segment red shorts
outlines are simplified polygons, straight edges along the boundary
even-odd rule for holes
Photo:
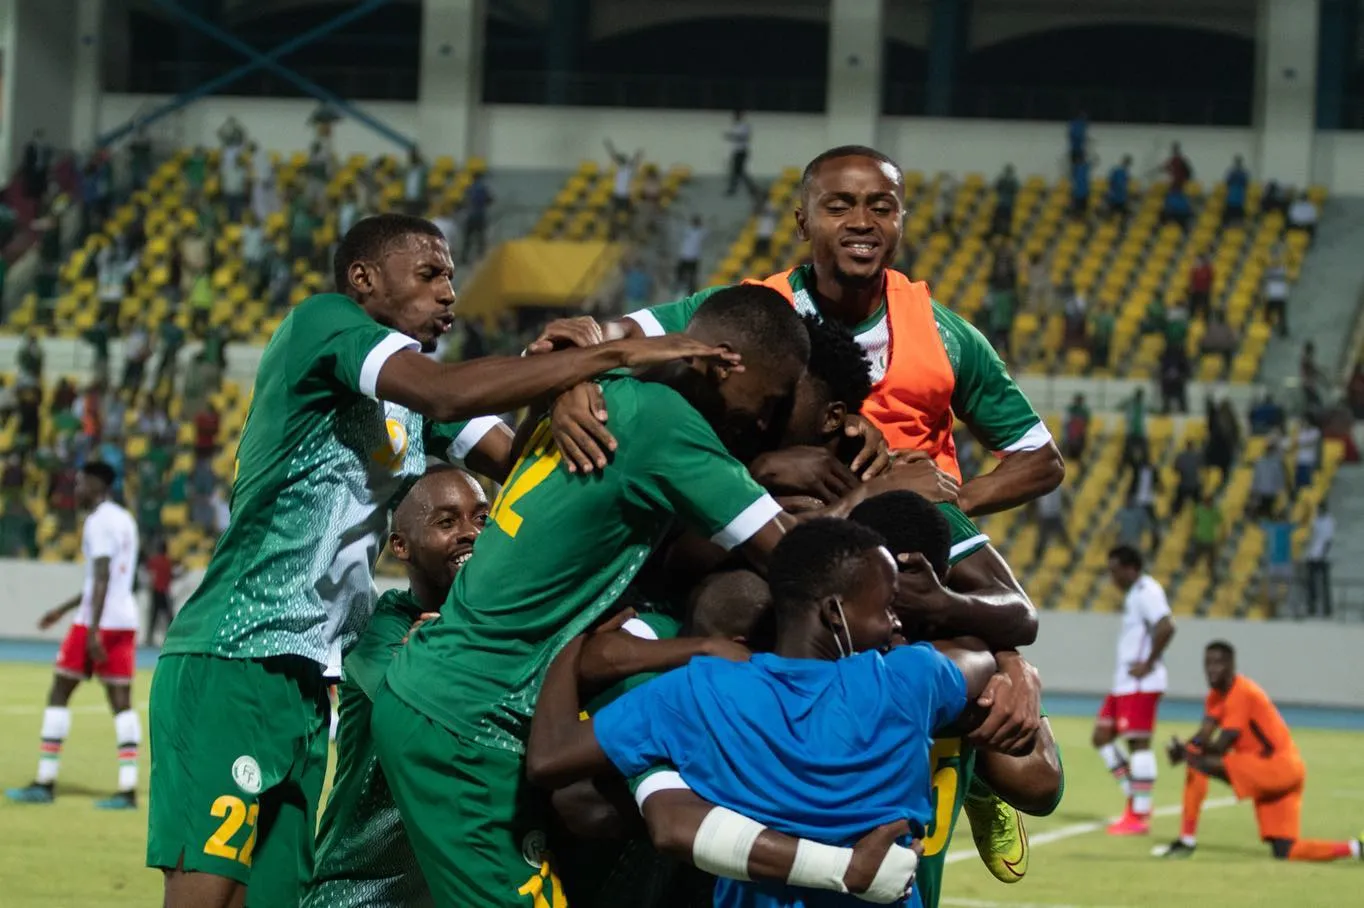
[[[1100,726],[1113,726],[1118,736],[1127,737],[1150,737],[1154,731],[1158,707],[1162,694],[1158,692],[1139,692],[1130,694],[1111,694],[1107,696],[1100,708],[1096,722]]]
[[[89,630],[84,626],[71,625],[59,651],[55,667],[58,674],[83,680],[96,677],[107,683],[130,683],[134,675],[136,656],[136,630],[98,630],[99,640],[105,651],[105,657],[101,662],[91,664],[86,649]]]

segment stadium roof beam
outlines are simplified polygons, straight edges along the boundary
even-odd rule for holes
[[[333,93],[278,62],[279,58],[309,45],[335,30],[386,5],[390,0],[366,0],[264,53],[218,26],[172,0],[151,0],[154,4],[214,40],[242,54],[249,61],[230,71],[172,99],[146,115],[139,116],[98,138],[97,145],[105,146],[117,141],[137,129],[177,111],[204,97],[218,92],[256,70],[264,68],[290,82],[306,93],[359,122],[404,149],[415,147],[413,140]]]

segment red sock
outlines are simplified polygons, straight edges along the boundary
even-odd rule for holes
[[[1354,856],[1350,841],[1298,840],[1292,845],[1288,856],[1289,860],[1306,861],[1330,861],[1350,858]]]
[[[1202,807],[1210,784],[1206,776],[1189,769],[1186,773],[1186,779],[1184,788],[1181,827],[1181,837],[1191,839],[1195,838]]]

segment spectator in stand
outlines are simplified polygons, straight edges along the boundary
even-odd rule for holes
[[[1091,160],[1087,157],[1083,157],[1073,161],[1071,167],[1070,179],[1071,215],[1077,218],[1083,218],[1087,216],[1091,187]]]
[[[1156,468],[1150,461],[1148,451],[1142,451],[1139,458],[1132,463],[1132,473],[1127,493],[1128,501],[1145,511],[1152,538],[1152,550],[1159,550],[1162,535],[1155,507],[1161,486],[1159,474]]]
[[[1063,434],[1063,455],[1067,462],[1082,465],[1091,418],[1091,414],[1083,394],[1077,393],[1067,409]]]
[[[1225,194],[1223,214],[1223,226],[1243,221],[1245,217],[1250,178],[1241,155],[1236,155],[1225,179]]]
[[[1290,229],[1306,231],[1310,240],[1314,240],[1319,214],[1316,204],[1312,201],[1308,192],[1302,191],[1288,208],[1288,224]]]
[[[97,293],[100,304],[100,319],[116,327],[121,315],[123,302],[127,288],[128,273],[118,259],[112,246],[104,244],[95,257],[97,264]]]
[[[29,451],[38,445],[42,430],[41,417],[42,391],[37,384],[20,384],[15,392],[17,417],[16,436],[16,443],[20,450]]]
[[[1165,336],[1166,346],[1184,348],[1188,337],[1190,312],[1184,300],[1176,299],[1164,312],[1163,317],[1162,332]]]
[[[136,520],[141,545],[146,546],[149,551],[153,549],[153,544],[162,534],[162,521],[161,510],[164,503],[164,491],[156,461],[144,457],[137,467],[138,483],[136,501]]]
[[[1200,559],[1206,563],[1210,578],[1213,584],[1219,583],[1218,554],[1222,539],[1224,519],[1220,509],[1211,494],[1204,494],[1195,504],[1193,514],[1193,524],[1190,536],[1190,547],[1186,557],[1186,566],[1191,570]]]
[[[204,148],[196,146],[191,152],[185,163],[184,174],[190,196],[196,198],[203,194],[207,178],[208,156]]]
[[[124,347],[124,366],[120,389],[125,393],[135,394],[140,391],[145,378],[146,365],[152,354],[150,339],[146,328],[139,322],[135,324],[126,337]]]
[[[1346,388],[1346,397],[1350,412],[1354,419],[1359,420],[1364,419],[1364,361],[1356,362]]]
[[[946,233],[956,243],[956,230],[954,222],[955,209],[958,187],[958,182],[955,175],[944,172],[939,174],[936,186],[936,201],[934,211],[934,227],[935,231]]]
[[[300,260],[311,262],[315,253],[314,242],[314,232],[317,227],[317,220],[305,197],[299,194],[291,202],[289,212],[289,259],[293,262]],[[425,205],[424,198],[421,204]]]
[[[37,522],[22,496],[6,497],[0,515],[0,557],[11,558],[32,558],[38,556],[37,531]]]
[[[1323,375],[1315,360],[1315,347],[1314,342],[1308,341],[1304,344],[1299,366],[1299,382],[1303,393],[1305,406],[1310,411],[1318,410],[1322,405],[1322,389]]]
[[[467,265],[472,261],[483,257],[486,251],[487,230],[489,210],[494,201],[494,196],[489,187],[485,172],[475,176],[466,193],[464,200],[465,213],[464,234],[461,255],[461,263]]]
[[[1166,193],[1162,207],[1161,218],[1161,224],[1173,223],[1179,226],[1181,230],[1187,233],[1189,225],[1193,215],[1192,203],[1182,185],[1178,186],[1171,184]]]
[[[1038,531],[1034,551],[1034,560],[1040,561],[1046,548],[1053,538],[1058,539],[1069,550],[1074,551],[1074,546],[1067,529],[1066,522],[1067,501],[1063,486],[1058,486],[1034,501],[1034,510]]]
[[[254,211],[248,211],[245,215],[240,234],[240,251],[244,265],[244,280],[254,296],[258,297],[263,293],[267,269],[267,257],[268,249],[264,228]]]
[[[1115,518],[1117,532],[1116,545],[1130,547],[1138,551],[1146,551],[1146,538],[1148,533],[1155,533],[1155,528],[1150,519],[1147,510],[1128,498],[1117,511]]]
[[[772,201],[768,200],[762,206],[756,218],[753,252],[755,258],[768,259],[772,253],[772,240],[778,224],[779,214],[777,207]]]
[[[69,410],[75,403],[79,395],[74,385],[69,378],[64,376],[58,380],[52,396],[52,406],[54,413],[65,410]]]
[[[1116,317],[1109,307],[1101,305],[1091,315],[1089,326],[1089,342],[1091,357],[1091,368],[1107,369],[1110,363],[1111,345],[1116,325]]]
[[[1162,414],[1174,412],[1188,414],[1187,384],[1191,376],[1191,366],[1183,344],[1168,343],[1160,358],[1160,384],[1162,400]]]
[[[1050,315],[1052,289],[1049,258],[1044,252],[1031,257],[1025,262],[1028,278],[1027,293],[1027,305],[1029,310],[1036,313]]]
[[[1105,197],[1105,203],[1109,213],[1118,215],[1123,219],[1127,217],[1129,202],[1132,159],[1130,155],[1125,155],[1119,164],[1113,167],[1108,174],[1108,185]]]
[[[460,232],[455,215],[455,207],[447,206],[437,210],[430,219],[440,231],[453,255],[455,250],[460,248],[459,242]]]
[[[19,383],[24,384],[41,385],[43,377],[45,354],[36,332],[32,329],[28,329],[25,333],[23,342],[16,356],[16,363],[18,371]]]
[[[403,197],[405,210],[410,216],[423,216],[427,206],[427,196],[428,168],[420,151],[415,145],[409,149],[408,160],[403,179]]]
[[[92,382],[78,400],[73,411],[75,416],[80,420],[80,439],[79,456],[82,460],[98,446],[103,436],[104,422],[103,388],[97,384]]]
[[[1253,465],[1249,504],[1252,518],[1257,519],[1266,519],[1275,513],[1278,500],[1287,490],[1287,477],[1283,461],[1283,456],[1278,438],[1272,438]]]
[[[1088,156],[1088,139],[1087,135],[1088,125],[1087,113],[1079,111],[1067,126],[1068,156],[1072,164]]]
[[[1286,510],[1276,508],[1261,521],[1261,528],[1265,539],[1264,568],[1261,585],[1261,599],[1271,618],[1278,617],[1288,603],[1293,577],[1292,533],[1293,527]]]
[[[1011,233],[1014,210],[1020,189],[1020,184],[1013,164],[1006,164],[994,184],[996,199],[992,220],[991,235],[1008,237]]]
[[[151,593],[150,598],[147,627],[144,639],[144,645],[149,647],[154,645],[158,630],[164,631],[169,625],[174,615],[174,611],[171,597],[173,581],[179,572],[178,567],[170,556],[165,540],[157,542],[154,552],[147,560],[146,565]]]
[[[995,348],[1008,361],[1010,352],[1010,337],[1017,307],[1017,271],[1015,262],[1010,250],[1003,246],[996,248],[988,284],[989,290],[986,315],[987,323],[987,336]]]
[[[1323,500],[1319,505],[1311,527],[1311,531],[1305,554],[1307,614],[1312,617],[1318,616],[1328,618],[1332,616],[1332,593],[1330,579],[1330,553],[1335,531],[1335,520],[1329,509],[1327,502]]]
[[[1294,496],[1298,494],[1312,482],[1320,461],[1323,433],[1314,418],[1309,415],[1303,418],[1295,437],[1295,457]]]
[[[695,294],[698,288],[700,260],[707,231],[701,215],[694,215],[688,226],[684,229],[678,251],[675,273],[675,289],[686,294]]]
[[[305,192],[310,207],[316,208],[326,202],[326,188],[329,182],[333,163],[329,143],[315,140],[310,147],[309,157],[304,169],[306,179]],[[422,196],[425,201],[426,195],[424,186]],[[419,213],[425,213],[424,205]]]
[[[160,353],[153,386],[169,396],[173,396],[177,374],[178,358],[186,337],[184,329],[172,318],[165,318],[157,328],[160,342]]]
[[[649,272],[638,258],[632,258],[625,266],[623,281],[623,286],[625,302],[630,311],[649,305],[653,300],[653,279]]]
[[[1275,323],[1277,333],[1281,338],[1288,335],[1288,324],[1286,307],[1289,294],[1289,281],[1287,268],[1281,253],[1275,252],[1271,257],[1262,277],[1262,298],[1266,319]]]
[[[1086,331],[1088,324],[1087,302],[1083,294],[1072,284],[1066,283],[1060,290],[1065,301],[1063,309],[1064,325],[1063,346],[1066,350],[1086,346]]]
[[[752,136],[752,130],[743,110],[736,110],[733,115],[733,120],[725,135],[730,147],[730,161],[729,184],[725,195],[734,196],[741,183],[754,199],[760,196],[760,190],[747,171],[747,164],[749,156]]]
[[[1211,313],[1207,327],[1200,341],[1200,353],[1206,355],[1220,355],[1223,359],[1225,368],[1230,369],[1233,357],[1238,345],[1238,337],[1219,309]]]
[[[1211,312],[1211,297],[1214,285],[1214,271],[1210,256],[1205,252],[1198,255],[1189,273],[1188,292],[1190,315],[1194,318],[1201,316],[1206,320]]]
[[[37,129],[31,139],[25,144],[21,169],[25,196],[32,202],[41,203],[46,196],[49,180],[49,174],[53,159],[52,147],[46,141],[43,129]]]
[[[244,145],[239,141],[234,141],[221,148],[219,155],[219,179],[220,191],[227,208],[228,220],[232,223],[238,223],[246,209],[248,200],[248,172]]]
[[[51,478],[49,489],[49,507],[57,515],[59,528],[63,532],[72,532],[76,526],[76,500],[75,493],[77,470],[70,461],[61,461],[50,474]]]
[[[6,500],[17,497],[21,497],[25,480],[24,459],[18,451],[11,451],[6,457],[4,466],[0,473],[0,497]]]
[[[212,308],[215,301],[215,296],[209,274],[205,271],[199,271],[194,276],[191,283],[188,300],[191,314],[191,329],[197,334],[201,336],[207,331],[212,315]]]
[[[216,452],[218,443],[218,437],[221,426],[220,416],[212,403],[205,403],[194,418],[195,436],[194,451],[196,463],[201,465],[212,458]]]
[[[637,238],[642,239],[653,237],[659,228],[663,207],[663,184],[657,167],[651,163],[647,163],[642,166],[638,196],[635,231]]]
[[[1286,215],[1288,203],[1288,196],[1277,181],[1271,179],[1265,184],[1260,201],[1260,212],[1266,215],[1276,212]]]
[[[1257,436],[1267,435],[1273,432],[1280,432],[1285,428],[1286,415],[1284,409],[1277,403],[1269,392],[1265,392],[1253,405],[1249,412],[1249,423],[1251,434]]]
[[[1171,517],[1177,517],[1187,503],[1197,503],[1202,494],[1202,471],[1204,464],[1204,457],[1196,442],[1191,439],[1186,441],[1184,450],[1176,456],[1173,466],[1177,477],[1177,484],[1171,510]]]
[[[354,186],[345,189],[337,214],[337,236],[343,238],[362,216],[359,201]],[[446,234],[447,242],[453,247],[453,233]],[[445,217],[449,217],[448,213]]]
[[[267,224],[271,216],[281,210],[281,202],[278,190],[278,174],[274,163],[266,153],[262,152],[253,156],[253,163],[255,174],[252,185],[252,209],[258,222],[262,225]]]
[[[1170,156],[1162,166],[1171,188],[1182,191],[1193,176],[1193,169],[1191,163],[1184,155],[1179,142],[1174,142],[1171,146]]]
[[[1146,430],[1146,405],[1144,388],[1138,386],[1132,395],[1124,404],[1126,427],[1123,455],[1124,466],[1136,466],[1146,461],[1149,457],[1149,443]]]
[[[628,156],[618,150],[609,139],[605,139],[605,146],[615,168],[611,199],[611,209],[609,235],[611,239],[618,238],[622,228],[630,219],[632,211],[632,194],[634,177],[643,160],[643,150],[638,148],[633,156]]]

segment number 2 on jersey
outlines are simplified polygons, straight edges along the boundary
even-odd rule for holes
[[[490,515],[493,522],[509,536],[515,538],[524,518],[514,510],[519,500],[546,479],[560,463],[562,455],[550,437],[549,424],[545,420],[536,430],[527,446],[526,450],[514,468],[507,485],[502,489],[494,503]]]

